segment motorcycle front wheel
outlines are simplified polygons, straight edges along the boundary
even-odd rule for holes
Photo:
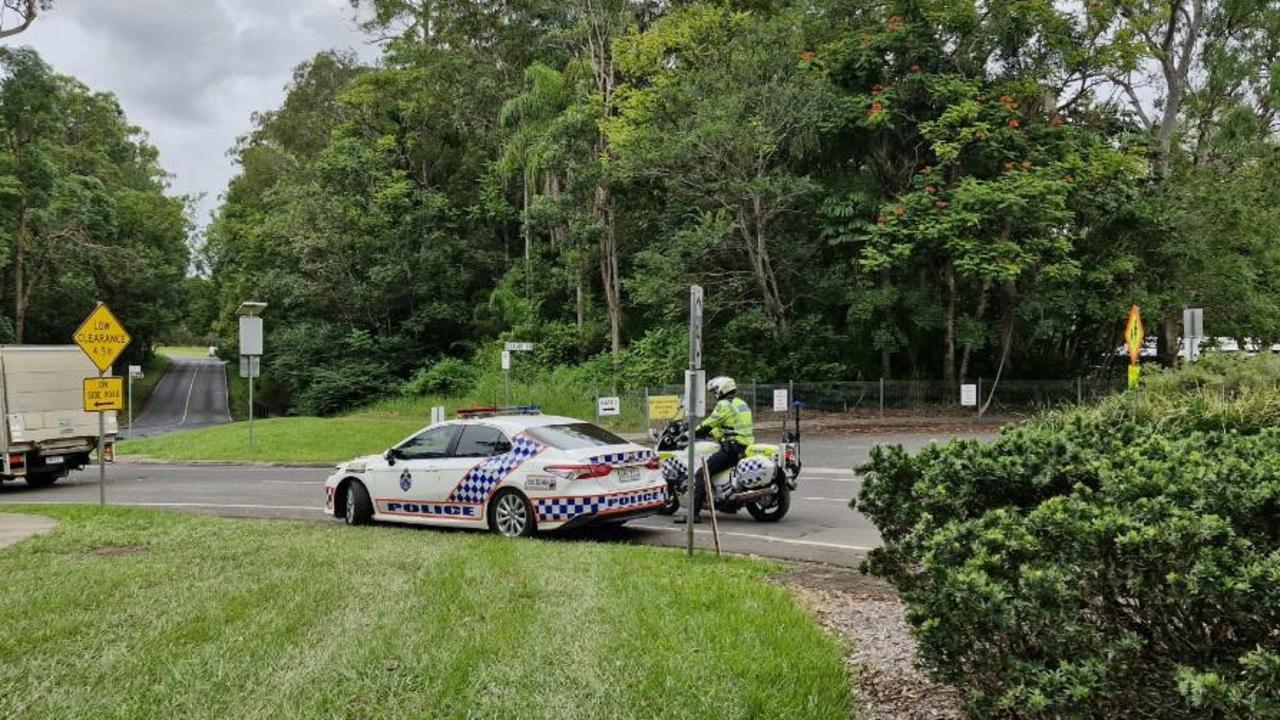
[[[777,491],[773,496],[757,501],[753,501],[746,504],[747,511],[758,522],[777,522],[786,516],[790,506],[790,489],[784,479],[775,479],[775,486]]]
[[[668,497],[666,503],[656,512],[660,515],[672,515],[681,507],[680,494],[676,488],[668,486]]]

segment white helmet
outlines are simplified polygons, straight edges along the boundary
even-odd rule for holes
[[[725,376],[718,376],[708,381],[707,386],[708,393],[718,399],[736,390],[736,383],[732,378]]]

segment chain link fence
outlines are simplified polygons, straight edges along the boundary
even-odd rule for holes
[[[812,382],[740,382],[737,395],[751,406],[757,426],[764,429],[779,428],[791,411],[776,411],[775,399],[789,407],[792,401],[798,402],[806,425],[816,422],[837,427],[848,424],[874,425],[879,421],[898,423],[926,423],[979,419],[979,415],[992,420],[1029,415],[1041,410],[1091,402],[1125,390],[1125,379],[1080,378],[1059,380],[1003,380],[993,385],[989,379],[977,378],[971,384],[978,404],[972,406],[962,405],[962,384],[937,381],[911,381],[889,380]],[[638,431],[661,424],[667,419],[651,417],[649,400],[656,396],[684,397],[683,385],[667,385],[622,392],[596,391],[596,398],[618,398],[618,415],[600,419],[618,430]],[[775,397],[781,390],[786,396]]]

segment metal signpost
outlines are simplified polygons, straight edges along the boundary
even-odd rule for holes
[[[241,358],[240,369],[241,377],[247,377],[249,381],[248,414],[248,443],[249,453],[253,452],[254,388],[254,379],[260,375],[260,361],[264,351],[262,314],[268,303],[255,301],[243,301],[237,311],[239,318],[239,353]]]
[[[1185,358],[1187,362],[1193,362],[1198,359],[1200,341],[1204,338],[1203,321],[1203,308],[1185,308],[1183,312],[1183,336],[1187,343]]]
[[[690,291],[689,358],[690,366],[685,379],[685,393],[687,432],[687,465],[688,473],[686,507],[686,535],[688,556],[692,556],[694,547],[694,525],[697,518],[697,509],[695,505],[695,491],[698,471],[695,461],[695,426],[699,417],[705,413],[704,386],[705,374],[702,370],[702,336],[703,290],[702,286],[692,285]],[[710,503],[714,500],[709,496],[706,501]]]
[[[119,321],[104,303],[100,302],[73,335],[74,341],[93,362],[99,371],[99,376],[95,378],[85,378],[83,386],[84,411],[98,413],[98,427],[99,491],[100,505],[105,505],[105,427],[104,412],[123,410],[124,396],[122,378],[106,377],[112,365],[131,341],[131,337]]]
[[[504,375],[504,405],[511,406],[510,376],[512,357],[512,352],[532,352],[534,348],[534,343],[530,342],[506,342],[501,357],[501,365]]]
[[[134,380],[140,380],[144,378],[144,374],[140,365],[128,365],[128,428],[127,437],[131,439],[132,435],[133,408],[132,397],[132,385]]]

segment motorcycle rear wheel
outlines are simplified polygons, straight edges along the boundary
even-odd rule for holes
[[[761,522],[777,522],[784,518],[790,509],[790,489],[784,478],[779,477],[775,479],[776,492],[772,497],[747,503],[746,508],[754,520]]]

